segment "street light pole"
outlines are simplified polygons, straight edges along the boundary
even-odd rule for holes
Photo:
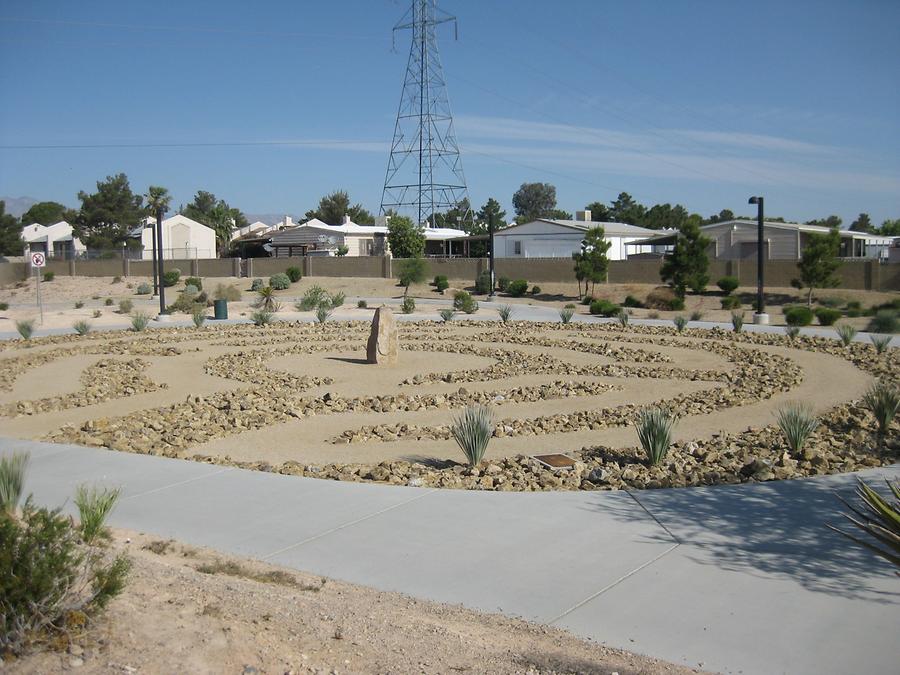
[[[758,206],[757,223],[758,228],[757,255],[757,295],[756,312],[754,315],[754,324],[767,325],[769,322],[769,316],[765,313],[764,300],[764,270],[765,266],[764,253],[764,198],[761,196],[753,196],[748,201],[749,204],[755,204]]]
[[[490,212],[488,215],[489,239],[489,262],[490,284],[490,290],[489,297],[494,297],[495,293],[495,270],[494,247],[494,213]]]
[[[153,294],[154,296],[158,295],[159,289],[157,269],[157,238],[155,224],[151,224],[150,228],[152,236],[152,261],[153,283]]]
[[[165,315],[165,297],[163,275],[164,275],[163,264],[163,246],[162,227],[163,209],[158,207],[156,215],[156,223],[157,261],[157,269],[160,311],[160,316]]]

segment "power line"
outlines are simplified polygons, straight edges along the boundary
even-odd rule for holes
[[[338,146],[370,143],[374,144],[380,142],[351,140],[342,141],[338,140],[326,141],[327,140],[299,141],[284,140],[286,141],[235,141],[213,142],[161,142],[107,143],[44,144],[0,145],[0,150],[31,150],[54,149],[109,149],[152,148],[184,148],[207,147],[238,147],[271,146]]]

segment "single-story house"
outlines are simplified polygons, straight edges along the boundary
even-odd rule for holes
[[[241,238],[259,237],[270,232],[276,231],[280,225],[270,225],[260,221],[256,221],[244,227],[237,228],[232,232],[231,241]]]
[[[29,256],[31,252],[44,252],[48,257],[68,259],[86,253],[86,248],[78,238],[73,236],[73,227],[64,220],[54,224],[46,226],[36,223],[23,227],[21,237],[25,244],[25,255]]]
[[[754,220],[735,219],[700,227],[702,234],[712,240],[709,249],[710,259],[735,260],[757,257],[758,223]],[[774,260],[799,260],[810,234],[828,234],[829,228],[821,226],[796,223],[786,223],[765,221],[764,226],[765,259]],[[840,230],[841,242],[839,256],[845,258],[885,258],[894,238],[860,232]],[[628,247],[640,247],[650,243],[671,248],[677,239],[678,233],[670,233],[650,239],[631,242]]]
[[[648,243],[636,248],[626,249],[626,244],[660,235],[658,231],[622,223],[592,221],[590,211],[581,211],[576,213],[576,220],[541,219],[509,227],[494,233],[494,249],[496,258],[570,258],[572,254],[581,251],[581,244],[588,229],[599,226],[604,227],[605,239],[611,243],[607,255],[610,260],[625,260],[629,253],[648,253],[653,251],[653,245]]]
[[[162,220],[162,247],[164,259],[208,259],[217,257],[216,237],[214,230],[181,214],[177,214]],[[152,260],[153,242],[153,234],[156,224],[155,218],[149,217],[144,220],[142,225],[131,231],[130,235],[141,240],[140,260]]]

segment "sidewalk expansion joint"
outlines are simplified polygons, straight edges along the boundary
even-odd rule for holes
[[[232,471],[232,468],[228,467],[213,472],[174,483],[169,484],[155,488],[150,490],[125,497],[121,501],[125,501],[153,494],[166,490],[209,478],[220,475],[226,472]]]

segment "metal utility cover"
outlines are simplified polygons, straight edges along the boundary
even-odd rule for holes
[[[563,454],[549,454],[545,455],[539,455],[533,456],[534,459],[554,470],[570,469],[575,465],[576,461],[572,458]]]

